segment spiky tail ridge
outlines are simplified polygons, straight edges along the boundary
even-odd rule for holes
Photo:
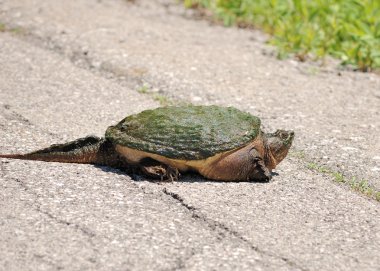
[[[110,166],[117,166],[121,163],[120,158],[115,151],[113,144],[106,139],[93,136],[89,136],[62,144],[54,144],[47,148],[24,154],[0,154],[0,158],[6,158],[28,160],[34,160],[50,162],[73,163],[92,164]]]

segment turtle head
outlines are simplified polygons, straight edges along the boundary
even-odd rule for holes
[[[267,134],[267,145],[269,149],[270,155],[274,160],[272,163],[274,164],[273,168],[283,160],[286,156],[292,144],[294,137],[294,131],[278,130],[275,133]]]

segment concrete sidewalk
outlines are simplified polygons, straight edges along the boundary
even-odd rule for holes
[[[267,130],[278,128],[295,129],[297,137],[294,154],[281,164],[273,181],[267,184],[210,182],[195,176],[186,176],[182,182],[155,184],[137,176],[134,180],[120,172],[93,166],[5,160],[0,161],[2,193],[0,200],[0,269],[5,270],[152,270],[221,270],[377,270],[380,265],[380,226],[379,203],[345,186],[336,184],[331,177],[308,169],[307,164],[311,162],[358,179],[366,179],[376,189],[380,189],[380,145],[378,136],[380,128],[380,76],[350,72],[287,61],[279,61],[267,54],[272,49],[263,44],[263,35],[255,32],[209,25],[205,22],[186,19],[188,12],[168,1],[105,1],[80,0],[74,1],[13,1],[0,1],[0,20],[8,30],[0,34],[0,152],[25,152],[90,134],[102,135],[107,127],[129,114],[158,106],[164,95],[175,101],[185,100],[203,104],[232,105],[260,116]],[[153,94],[140,94],[141,86]]]

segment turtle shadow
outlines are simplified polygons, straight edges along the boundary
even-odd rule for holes
[[[191,183],[219,183],[217,184],[224,183],[228,184],[235,183],[237,184],[242,183],[254,183],[261,184],[270,183],[271,181],[254,180],[240,181],[232,181],[214,180],[205,178],[202,176],[196,173],[186,173],[185,175],[181,176],[181,178],[176,182]],[[273,176],[277,176],[280,174],[273,172],[272,173],[272,178]]]
[[[104,166],[95,165],[93,166],[105,172],[125,176],[129,176],[133,181],[140,182],[146,181],[154,183],[170,183],[170,181],[162,181],[155,179],[147,177],[138,172],[138,170],[131,169],[127,170]],[[250,181],[252,180],[242,181],[228,181],[214,180],[208,179],[196,173],[190,172],[192,173],[187,173],[181,176],[176,182],[191,183],[256,183],[261,184],[265,183],[269,183],[272,181],[262,181],[258,180]],[[272,177],[280,175],[275,172],[271,172]]]

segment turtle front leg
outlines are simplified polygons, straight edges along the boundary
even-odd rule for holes
[[[271,172],[266,166],[263,159],[260,155],[256,149],[252,149],[249,153],[253,164],[250,171],[248,177],[247,175],[247,180],[263,181],[265,182],[270,181],[272,177]]]
[[[147,176],[155,179],[159,179],[161,181],[171,181],[169,182],[177,181],[179,178],[180,174],[177,168],[172,167],[168,165],[161,163],[152,159],[144,159],[144,160],[140,162],[140,168],[143,174]]]
[[[205,177],[213,180],[230,181],[269,181],[271,178],[271,173],[269,169],[265,164],[263,157],[263,153],[248,144],[247,146],[225,156],[221,156],[218,160],[207,163],[201,168],[199,169],[199,173]]]

